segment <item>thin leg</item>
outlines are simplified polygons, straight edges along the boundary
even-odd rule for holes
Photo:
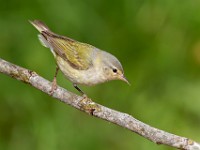
[[[55,78],[56,78],[58,73],[59,69],[58,65],[56,65],[56,71],[54,77]]]
[[[86,95],[85,94],[77,85],[78,84],[73,83],[73,85],[82,95]]]
[[[56,70],[53,81],[52,80],[52,85],[51,89],[50,94],[53,94],[54,90],[58,89],[57,88],[57,83],[56,79],[59,69],[59,68],[56,64]]]

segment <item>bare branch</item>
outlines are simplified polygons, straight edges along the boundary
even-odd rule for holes
[[[94,102],[88,98],[79,96],[64,89],[60,87],[58,87],[51,96],[59,100],[80,110],[94,116],[108,121],[118,125],[134,132],[157,144],[163,144],[168,145],[175,148],[187,150],[200,150],[200,144],[190,139],[172,134],[158,129],[150,126],[136,119],[130,115],[111,109],[101,105]],[[51,87],[51,82],[41,77],[35,72],[29,70],[10,63],[0,58],[0,72],[8,75],[16,79],[26,83],[44,92],[45,93],[50,95]]]

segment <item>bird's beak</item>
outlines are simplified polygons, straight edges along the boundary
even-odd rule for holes
[[[129,85],[131,85],[124,75],[123,74],[120,78],[120,80],[124,81],[125,82]]]

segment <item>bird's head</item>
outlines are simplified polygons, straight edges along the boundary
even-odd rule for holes
[[[118,59],[114,56],[109,53],[108,53],[104,51],[102,51],[102,56],[101,54],[102,60],[102,65],[104,77],[105,77],[107,81],[112,80],[121,80],[125,82],[130,85],[130,84],[124,75],[123,67],[122,66]]]

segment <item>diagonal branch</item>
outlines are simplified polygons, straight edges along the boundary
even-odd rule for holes
[[[187,150],[200,150],[200,144],[190,139],[172,134],[156,128],[150,126],[136,119],[130,115],[111,109],[101,105],[94,102],[88,98],[79,96],[64,89],[60,87],[57,88],[52,95],[50,94],[51,88],[51,82],[41,77],[37,73],[10,63],[0,58],[0,73],[8,75],[16,79],[31,85],[32,86],[57,99],[82,111],[94,116],[113,123],[132,131],[155,143],[160,144],[168,145],[175,148]]]

